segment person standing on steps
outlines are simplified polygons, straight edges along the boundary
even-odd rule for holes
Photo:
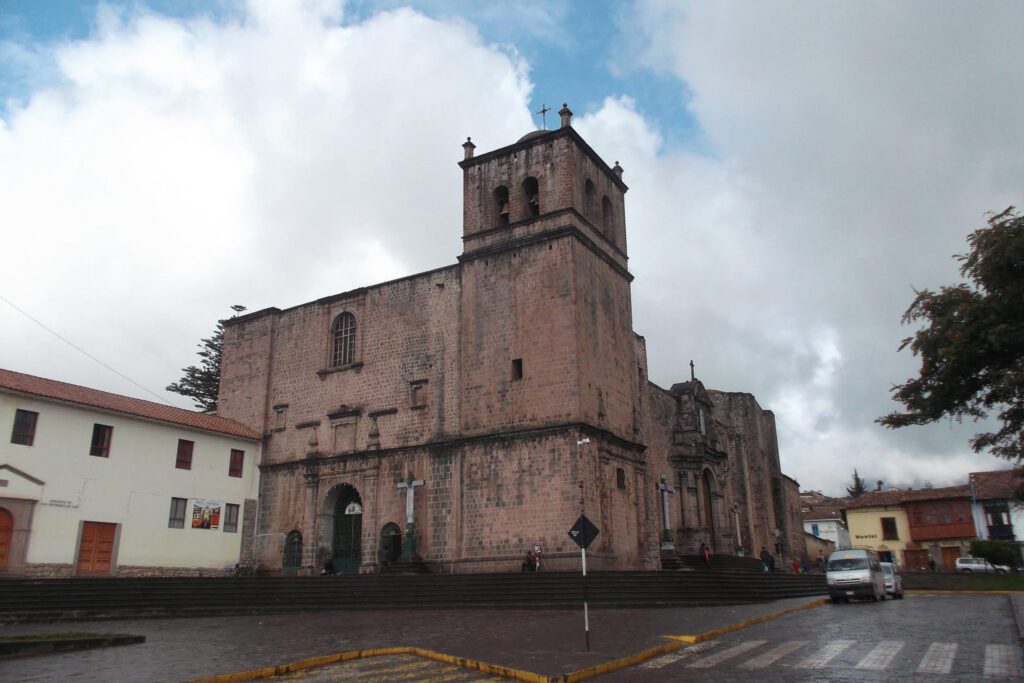
[[[762,562],[763,566],[763,573],[769,573],[771,569],[771,561],[772,559],[770,554],[766,548],[763,548],[760,554],[760,558]]]
[[[705,543],[701,543],[699,551],[701,557],[704,563],[706,568],[710,568],[710,549]]]

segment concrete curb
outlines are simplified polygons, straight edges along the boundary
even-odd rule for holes
[[[642,651],[570,673],[551,677],[526,671],[413,647],[393,647],[358,650],[305,659],[286,664],[191,680],[184,683],[239,683],[282,675],[356,659],[380,656],[409,654],[527,683],[576,683],[629,667],[682,648],[686,644],[695,644],[760,623],[766,622],[788,614],[818,607],[829,602],[826,598],[734,623],[724,627],[695,635],[663,636],[671,641]]]
[[[746,628],[750,626],[772,620],[788,614],[822,606],[830,602],[826,597],[806,604],[763,615],[699,634],[695,635],[665,636],[688,644],[694,644],[718,637],[725,634]]]

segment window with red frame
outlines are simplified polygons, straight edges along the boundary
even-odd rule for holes
[[[11,439],[11,443],[21,445],[32,446],[34,442],[34,438],[38,416],[37,412],[29,411],[20,409],[16,409],[14,422]]]
[[[90,449],[90,456],[109,458],[113,427],[94,423],[94,427]]]
[[[187,470],[191,470],[194,442],[189,440],[179,439],[178,443],[176,461],[176,468]]]
[[[234,477],[242,477],[244,457],[244,451],[236,449],[232,449],[230,453],[229,472],[229,476]]]

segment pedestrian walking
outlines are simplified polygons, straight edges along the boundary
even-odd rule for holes
[[[771,556],[767,549],[763,548],[760,554],[760,558],[762,562],[763,566],[763,573],[769,573],[771,569]]]
[[[825,568],[825,559],[823,555],[823,552],[820,548],[817,553],[816,561],[817,569],[819,573],[823,573]]]
[[[710,568],[710,549],[705,543],[701,543],[699,551],[701,557],[706,567],[706,568]]]

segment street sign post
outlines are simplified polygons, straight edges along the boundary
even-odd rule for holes
[[[586,650],[590,651],[588,599],[588,586],[586,566],[586,550],[600,533],[598,528],[582,513],[568,533],[571,539],[580,546],[581,550],[583,582],[583,593],[585,624],[585,634]]]

